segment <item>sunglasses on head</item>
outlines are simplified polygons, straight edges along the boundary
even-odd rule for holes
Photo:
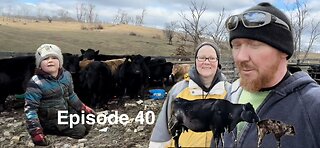
[[[286,27],[286,29],[290,31],[290,28],[288,24],[279,18],[267,12],[261,11],[249,11],[238,15],[234,15],[229,17],[226,21],[225,25],[228,31],[232,31],[236,29],[241,18],[241,21],[245,28],[256,28],[264,26],[268,24],[273,23],[279,24],[285,27]]]

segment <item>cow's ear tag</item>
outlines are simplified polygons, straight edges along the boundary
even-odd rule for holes
[[[128,59],[129,62],[131,62],[131,59]]]

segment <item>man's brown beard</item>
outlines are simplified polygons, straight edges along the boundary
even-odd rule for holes
[[[254,79],[250,78],[248,79],[244,76],[241,75],[241,72],[240,75],[240,85],[246,90],[250,92],[256,92],[262,89],[264,84],[268,83],[269,82],[273,79],[275,75],[274,75],[278,69],[279,65],[279,63],[274,61],[273,65],[270,66],[273,68],[269,68],[263,73],[259,72],[261,71],[256,71],[258,72],[258,76]],[[248,65],[246,62],[245,62],[241,62],[243,63],[237,63],[237,65],[239,69],[239,71],[244,68],[249,66]]]

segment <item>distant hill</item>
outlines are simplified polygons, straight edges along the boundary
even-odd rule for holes
[[[62,51],[76,54],[80,54],[80,49],[85,49],[90,48],[98,50],[104,54],[114,54],[118,55],[129,54],[137,54],[157,56],[170,56],[175,53],[181,43],[175,37],[172,45],[168,45],[166,40],[163,34],[163,30],[141,26],[123,25],[112,25],[110,24],[102,25],[103,29],[101,30],[85,30],[82,28],[89,28],[93,26],[76,22],[67,22],[53,21],[52,23],[48,23],[48,21],[38,21],[38,22],[29,20],[17,21],[8,20],[0,18],[0,52],[29,52],[33,53],[42,43],[50,43],[58,45],[62,50]],[[223,49],[220,56],[224,59],[230,59],[231,55],[231,49]],[[186,47],[186,52],[194,53],[193,47],[191,44]],[[320,54],[311,53],[307,58],[319,58]]]
[[[94,48],[104,54],[133,54],[170,56],[175,50],[179,46],[179,42],[174,41],[173,45],[168,45],[166,39],[164,38],[162,30],[140,26],[122,25],[103,25],[103,30],[84,30],[80,28],[88,28],[92,27],[75,22],[62,22],[54,21],[51,23],[44,21],[37,22],[33,21],[24,21],[18,22],[0,20],[0,51],[27,52],[34,52],[42,43],[52,43],[58,45],[64,52],[68,52],[78,54],[80,53],[80,49]]]

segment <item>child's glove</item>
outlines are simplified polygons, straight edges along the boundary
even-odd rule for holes
[[[44,134],[40,133],[41,134],[37,134],[33,136],[32,135],[32,140],[35,145],[44,146],[48,146],[50,144],[48,140],[46,139]]]
[[[94,110],[84,104],[82,104],[81,110],[84,110],[86,114],[96,114]]]

